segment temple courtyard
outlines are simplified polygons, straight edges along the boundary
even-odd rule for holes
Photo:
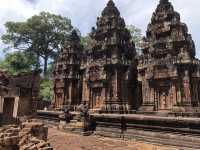
[[[60,131],[55,128],[51,127],[50,129],[49,127],[49,132],[48,137],[49,141],[54,149],[59,150],[180,150],[180,149],[172,147],[167,146],[150,144],[151,143],[146,143],[134,140],[124,140],[109,138],[105,138],[97,136],[89,136],[87,137],[76,134],[65,132]],[[181,150],[187,150],[183,148],[182,148]]]

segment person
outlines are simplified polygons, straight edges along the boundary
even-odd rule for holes
[[[80,106],[80,112],[81,120],[83,121],[84,125],[83,126],[83,130],[84,132],[88,131],[89,127],[89,109],[87,105],[86,106],[86,102],[83,102],[85,103]]]
[[[70,122],[70,109],[67,107],[65,107],[64,110],[64,117],[66,122]]]

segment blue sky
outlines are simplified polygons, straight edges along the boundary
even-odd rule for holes
[[[81,31],[82,35],[85,35],[91,31],[91,27],[96,25],[96,19],[100,14],[102,10],[105,6],[108,0],[0,0],[0,36],[5,32],[4,25],[6,21],[23,21],[35,14],[37,14],[42,11],[48,11],[52,13],[59,14],[71,18],[73,26],[77,27]],[[125,18],[126,24],[132,24],[142,29],[143,35],[145,34],[146,29],[147,25],[150,21],[152,14],[160,0],[114,0],[121,13],[121,16]],[[200,5],[200,0],[168,0],[171,1],[176,11],[178,11],[181,15],[181,20],[188,25],[189,33],[192,34],[193,39],[195,42],[197,55],[199,59],[200,57],[200,9],[199,11]],[[0,59],[4,56],[1,54]],[[2,47],[1,40],[0,42],[1,47]]]

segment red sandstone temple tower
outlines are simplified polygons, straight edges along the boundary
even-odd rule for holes
[[[183,112],[192,111],[196,111],[196,109],[200,103],[200,61],[195,58],[195,47],[192,39],[190,34],[188,34],[188,30],[186,25],[180,21],[180,17],[179,13],[175,12],[173,7],[168,0],[161,0],[156,10],[153,14],[152,18],[147,30],[143,53],[139,61],[138,72],[139,70],[139,79],[142,83],[143,104],[140,110],[147,111],[178,111]]]
[[[125,24],[124,19],[120,17],[120,12],[115,6],[112,0],[110,0],[105,8],[102,13],[102,16],[97,19],[97,28],[92,28],[91,38],[93,41],[93,46],[91,50],[88,50],[87,57],[87,66],[85,70],[83,81],[83,93],[82,100],[88,102],[90,109],[99,110],[106,112],[111,112],[118,111],[122,112],[126,110],[130,109],[133,100],[135,99],[130,95],[134,93],[134,87],[137,77],[137,73],[134,74],[134,67],[131,68],[131,64],[133,63],[133,58],[135,57],[136,53],[134,45],[131,41],[131,37],[129,31],[125,28]],[[130,89],[128,83],[132,84]]]
[[[64,106],[76,106],[80,104],[81,100],[81,91],[80,70],[81,60],[83,48],[80,44],[80,39],[75,30],[71,33],[70,39],[66,42],[65,47],[61,51],[56,61],[54,70],[53,74],[54,86],[54,99],[55,105],[53,105],[57,108],[61,108]]]

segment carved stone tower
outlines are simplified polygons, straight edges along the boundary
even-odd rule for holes
[[[83,48],[80,43],[80,39],[75,30],[73,30],[68,41],[66,42],[65,46],[61,51],[56,61],[54,70],[53,74],[54,84],[54,97],[55,107],[61,108],[66,105],[71,106],[76,106],[80,104],[81,102],[81,91],[80,70],[81,60]]]
[[[83,81],[83,101],[85,101],[89,104],[90,108],[96,110],[100,110],[104,112],[123,112],[129,110],[134,99],[131,95],[134,93],[134,87],[136,84],[137,73],[135,72],[134,67],[131,68],[132,63],[136,53],[134,45],[131,41],[131,37],[129,31],[126,29],[124,19],[120,17],[120,12],[115,6],[114,1],[110,0],[105,8],[102,13],[102,16],[97,18],[97,28],[92,28],[91,39],[93,40],[93,44],[92,49],[88,51],[87,58],[87,69],[86,69]],[[132,85],[130,89],[128,82]]]
[[[156,10],[153,14],[151,22],[148,26],[146,34],[146,38],[144,40],[144,45],[143,54],[140,59],[138,68],[139,74],[139,80],[142,81],[143,104],[140,110],[147,111],[181,111],[179,112],[188,111],[193,111],[199,106],[200,102],[200,71],[199,73],[200,65],[200,61],[195,58],[195,47],[192,39],[190,34],[188,34],[188,30],[186,25],[180,21],[180,17],[179,13],[175,12],[173,7],[171,3],[167,0],[161,0]]]

